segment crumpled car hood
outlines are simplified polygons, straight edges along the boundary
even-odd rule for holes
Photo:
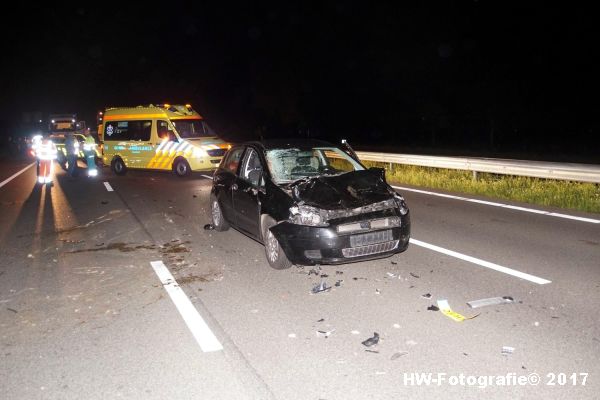
[[[362,170],[350,172],[341,175],[331,176],[324,175],[308,178],[295,184],[291,187],[292,197],[297,204],[304,204],[324,209],[336,209],[355,208],[382,201],[393,197],[385,180],[385,170]]]

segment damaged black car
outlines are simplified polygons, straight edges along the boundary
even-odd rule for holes
[[[284,269],[292,265],[339,264],[384,257],[406,250],[410,236],[410,220],[409,211],[404,199],[386,183],[384,169],[364,167],[350,148],[339,147],[323,141],[298,139],[251,142],[234,146],[228,151],[214,175],[210,200],[212,223],[216,230],[225,231],[231,226],[265,245],[266,256],[270,266],[276,269]]]

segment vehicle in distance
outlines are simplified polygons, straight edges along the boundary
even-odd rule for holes
[[[67,153],[65,145],[66,135],[62,133],[53,133],[48,137],[53,141],[57,148],[57,161],[61,166],[62,168],[66,170],[67,162]],[[76,133],[72,135],[79,143],[79,149],[78,159],[85,160],[85,155],[83,151],[83,144],[85,140],[85,135]],[[95,150],[96,154],[96,160],[98,164],[101,160],[102,156],[97,146],[96,146]]]
[[[99,131],[104,163],[110,166],[117,175],[124,175],[129,168],[138,168],[160,170],[171,170],[179,176],[189,175],[190,171],[211,170],[216,169],[226,151],[231,146],[219,138],[199,114],[188,105],[173,105],[166,104],[159,106],[154,105],[119,108],[109,108],[103,114],[103,122]]]
[[[339,264],[383,257],[404,251],[410,242],[410,219],[409,210],[403,198],[385,182],[385,170],[377,168],[366,169],[350,151],[326,142],[308,140],[273,140],[240,144],[231,148],[214,174],[210,201],[212,224],[217,231],[225,231],[231,226],[264,244],[268,262],[274,269],[284,269],[292,265]]]

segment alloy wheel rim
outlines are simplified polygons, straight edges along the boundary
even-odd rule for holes
[[[220,209],[217,201],[215,201],[213,202],[212,211],[212,216],[214,225],[219,226],[220,224],[220,220],[221,216],[220,213]]]
[[[177,170],[180,175],[185,174],[186,170],[187,172],[187,168],[184,163],[179,163],[177,166]]]
[[[277,248],[278,244],[276,239],[269,229],[267,232],[267,254],[269,258],[269,260],[273,262],[277,260]]]

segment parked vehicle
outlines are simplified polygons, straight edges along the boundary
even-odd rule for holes
[[[179,176],[186,176],[192,171],[215,170],[230,145],[216,135],[200,115],[192,109],[190,105],[166,105],[160,106],[153,105],[121,108],[110,108],[103,112],[103,119],[99,131],[104,163],[110,166],[117,175],[123,175],[130,168],[161,170],[171,170]]]
[[[244,143],[231,148],[214,174],[210,200],[212,223],[216,231],[225,231],[231,226],[264,244],[268,262],[274,269],[284,269],[292,265],[337,264],[384,257],[406,250],[410,236],[410,218],[408,208],[403,198],[385,182],[385,170],[377,168],[366,169],[352,152],[327,142],[308,140],[277,140]]]

